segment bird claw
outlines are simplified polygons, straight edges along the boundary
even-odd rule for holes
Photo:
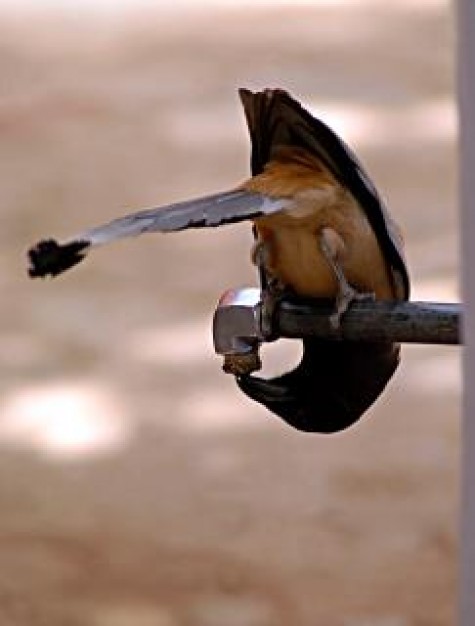
[[[341,289],[336,298],[335,310],[331,315],[329,319],[331,327],[335,330],[339,329],[341,325],[341,319],[352,303],[356,301],[375,300],[375,294],[372,292],[360,292],[347,283],[347,284],[342,285]]]
[[[271,279],[261,293],[261,321],[260,319],[261,333],[267,342],[273,341],[278,338],[278,330],[275,323],[275,313],[283,299],[288,295],[288,291],[277,279]]]

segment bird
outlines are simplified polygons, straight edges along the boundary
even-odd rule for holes
[[[353,301],[365,298],[400,301],[410,299],[410,282],[401,230],[390,214],[371,179],[350,147],[327,125],[308,111],[283,88],[268,88],[255,92],[242,88],[239,92],[250,136],[251,148],[251,177],[229,190],[161,207],[143,210],[86,231],[61,243],[53,239],[42,240],[28,251],[30,277],[56,276],[80,262],[92,248],[123,238],[149,232],[171,232],[191,228],[214,227],[249,220],[255,237],[251,256],[259,272],[262,296],[270,321],[269,340],[272,336],[272,316],[284,298],[332,299],[335,307],[329,321],[336,328]],[[325,434],[339,432],[356,423],[381,394],[400,362],[400,344],[393,342],[350,342],[304,337],[302,359],[294,369],[278,377],[263,379],[248,371],[232,372],[241,391],[298,430]]]

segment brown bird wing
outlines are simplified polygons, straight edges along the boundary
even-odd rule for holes
[[[390,343],[356,343],[306,339],[303,342],[303,356],[299,365],[293,370],[277,378],[266,380],[252,376],[237,377],[237,383],[242,391],[299,430],[326,433],[339,431],[353,424],[381,394],[399,364],[400,345]],[[409,278],[399,240],[387,211],[374,186],[354,154],[335,133],[320,121],[314,118],[283,90],[267,90],[255,94],[247,90],[240,90],[252,142],[251,167],[253,175],[259,174],[278,148],[284,146],[303,148],[316,156],[332,174],[336,180],[353,194],[365,212],[378,240],[395,283],[400,299],[409,299]]]

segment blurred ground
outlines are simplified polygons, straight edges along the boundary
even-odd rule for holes
[[[29,282],[25,274],[24,249],[44,235],[64,236],[127,211],[226,188],[248,175],[248,141],[236,87],[284,86],[343,133],[359,152],[405,231],[416,299],[457,300],[457,232],[451,14],[444,1],[363,1],[281,7],[171,8],[114,13],[44,12],[0,6],[0,81],[1,349],[0,446],[0,624],[20,626],[281,626],[447,626],[453,623],[459,440],[459,349],[406,346],[401,368],[385,394],[356,427],[335,437],[298,434],[238,393],[232,379],[222,374],[209,337],[211,313],[222,290],[256,283],[248,252],[251,240],[248,227],[146,238],[97,252],[88,262],[56,281]],[[285,368],[286,350],[273,356],[271,369]]]

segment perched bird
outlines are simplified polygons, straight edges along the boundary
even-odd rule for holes
[[[337,327],[351,301],[370,295],[376,299],[405,300],[409,299],[409,277],[404,258],[402,237],[399,229],[389,215],[374,186],[351,150],[329,127],[314,117],[283,89],[269,89],[256,93],[241,88],[240,95],[251,137],[251,178],[234,189],[202,198],[139,212],[87,231],[61,244],[51,239],[42,241],[29,250],[30,277],[56,275],[78,263],[92,247],[147,232],[170,232],[188,228],[211,227],[252,219],[255,241],[252,257],[259,269],[263,300],[270,310],[285,296],[335,299],[335,309],[330,321]],[[393,343],[341,342],[311,338],[303,340],[303,358],[295,369],[279,377],[267,380],[242,372],[235,376],[240,389],[299,430],[317,432],[336,432],[353,424],[380,395],[399,363],[400,345]]]

